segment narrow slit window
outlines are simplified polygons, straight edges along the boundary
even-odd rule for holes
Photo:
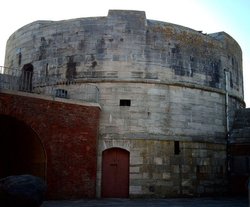
[[[121,99],[120,102],[120,106],[131,106],[131,100],[127,99]]]
[[[180,154],[180,145],[179,141],[174,141],[174,154],[176,155]]]

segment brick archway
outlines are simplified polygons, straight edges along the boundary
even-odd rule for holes
[[[46,156],[44,148],[37,134],[26,124],[24,122],[10,116],[4,115],[0,115],[0,132],[1,136],[0,141],[0,177],[4,177],[12,175],[27,174],[31,174],[46,179]]]
[[[113,148],[103,151],[102,158],[102,197],[111,198],[128,198],[129,194],[129,152],[126,150],[119,148]]]
[[[0,151],[5,148],[9,150],[12,160],[18,159],[18,154],[24,154],[23,163],[28,156],[37,157],[39,161],[39,153],[33,152],[33,148],[38,151],[43,149],[36,146],[43,146],[46,157],[46,175],[45,173],[48,188],[47,195],[47,199],[74,199],[87,197],[91,198],[95,197],[96,173],[96,146],[99,122],[100,106],[97,104],[89,104],[61,99],[55,100],[49,97],[21,92],[15,92],[7,91],[2,94],[0,90],[0,122],[1,126],[0,131],[3,144],[1,142]],[[29,164],[33,168],[26,168],[29,172],[38,168],[43,169],[38,166],[43,162],[37,162],[35,158],[31,160],[33,164]],[[19,152],[14,150],[14,146],[22,146],[24,150]],[[3,139],[4,135],[12,138],[10,143]],[[6,159],[0,159],[0,164],[5,165],[7,170]],[[13,173],[25,172],[20,168],[16,168]],[[0,172],[4,175],[9,174],[5,172]],[[16,129],[13,129],[14,125],[16,125]],[[24,139],[25,142],[19,141]],[[13,161],[14,164],[19,164]],[[10,153],[15,152],[14,155]]]

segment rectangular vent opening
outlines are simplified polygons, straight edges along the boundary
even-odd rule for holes
[[[127,99],[121,99],[120,102],[120,106],[131,106],[131,100]]]

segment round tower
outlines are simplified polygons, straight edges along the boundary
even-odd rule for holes
[[[62,21],[37,21],[23,27],[12,34],[7,43],[6,51],[5,66],[21,71],[29,66],[34,73],[32,77],[34,90],[40,93],[48,93],[52,87],[56,87],[56,91],[68,98],[80,98],[88,86],[96,86],[99,91],[98,101],[102,109],[99,130],[98,150],[97,197],[136,197],[140,196],[161,197],[208,194],[225,192],[227,183],[227,134],[230,129],[235,111],[244,106],[242,60],[241,48],[234,39],[224,32],[207,34],[185,27],[169,23],[146,19],[145,12],[135,11],[110,10],[107,17],[82,18]],[[40,80],[54,80],[46,82],[41,86]]]

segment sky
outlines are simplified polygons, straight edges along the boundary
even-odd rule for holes
[[[235,39],[239,44],[243,52],[243,62],[244,88],[245,100],[247,107],[250,107],[250,19],[250,0],[147,0],[145,1],[139,0],[72,0],[68,1],[64,0],[44,0],[40,1],[32,0],[5,0],[1,2],[0,19],[0,66],[4,65],[5,48],[7,40],[11,34],[21,27],[36,20],[61,20],[85,17],[107,16],[109,9],[130,10],[136,10],[145,11],[147,19],[157,20],[182,25],[206,33],[213,33],[223,31],[227,33]]]

